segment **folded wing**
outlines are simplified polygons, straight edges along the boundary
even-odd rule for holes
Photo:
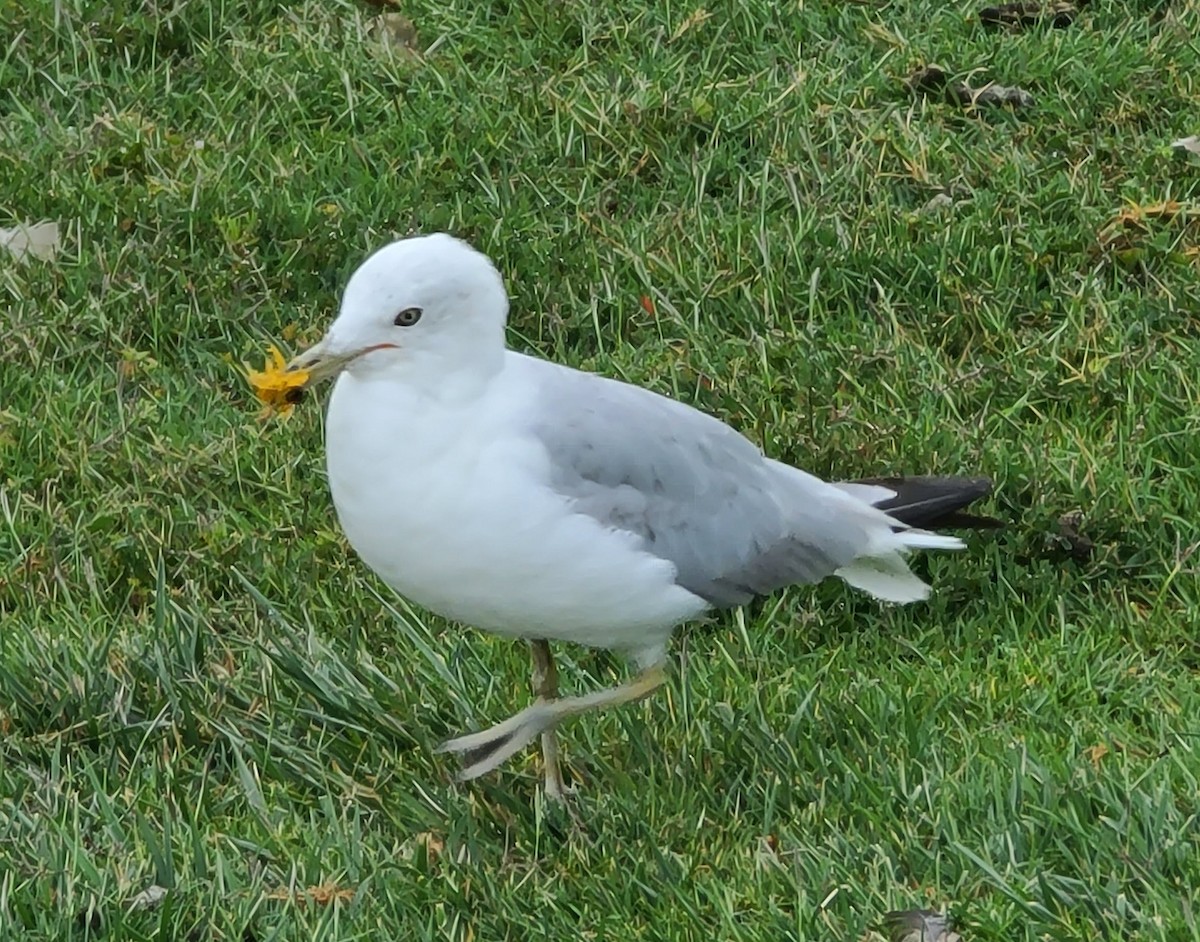
[[[912,549],[955,549],[963,545],[957,539],[915,530],[872,506],[872,494],[834,486],[802,471],[764,457],[754,444],[721,422],[690,407],[644,389],[540,361],[529,361],[538,374],[540,409],[530,429],[544,447],[551,466],[551,486],[571,502],[576,510],[605,524],[638,535],[643,549],[674,564],[678,583],[716,607],[735,606],[793,583],[815,583],[833,574],[885,601],[907,602],[927,597],[928,587],[910,572],[902,556]]]

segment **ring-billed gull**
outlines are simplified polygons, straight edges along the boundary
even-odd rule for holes
[[[667,645],[675,627],[712,609],[734,606],[786,586],[835,576],[881,600],[904,603],[926,598],[929,588],[910,571],[903,557],[913,549],[959,549],[960,539],[916,529],[872,505],[897,499],[896,489],[876,483],[830,483],[767,457],[751,441],[710,415],[648,390],[511,351],[504,344],[508,299],[501,276],[490,260],[464,242],[441,233],[397,241],[373,253],[349,278],[338,314],[324,337],[289,365],[308,374],[306,385],[337,376],[325,419],[328,481],[339,521],[356,553],[392,588],[428,610],[487,631],[531,640],[544,676],[554,663],[537,655],[548,639],[620,651],[637,665],[636,677],[612,689],[558,699],[551,675],[538,685],[546,696],[488,730],[449,740],[440,749],[461,754],[464,780],[492,770],[541,735],[549,754],[555,726],[572,715],[642,699],[663,684]]]

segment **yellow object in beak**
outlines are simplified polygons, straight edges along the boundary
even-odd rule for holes
[[[287,362],[277,347],[272,345],[268,347],[268,356],[261,371],[246,367],[246,376],[259,401],[265,405],[259,417],[268,417],[273,414],[288,415],[303,396],[303,392],[311,377],[308,370],[288,366]]]

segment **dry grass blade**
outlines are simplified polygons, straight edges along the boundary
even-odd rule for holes
[[[304,888],[294,889],[287,887],[280,887],[267,893],[266,898],[272,900],[290,901],[298,906],[303,907],[310,903],[319,906],[324,906],[353,901],[357,888],[343,887],[333,883],[325,883]]]

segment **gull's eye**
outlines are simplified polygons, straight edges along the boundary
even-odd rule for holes
[[[422,309],[415,307],[411,307],[405,309],[398,313],[394,319],[394,324],[399,327],[410,327],[416,324],[420,319],[422,315]]]

